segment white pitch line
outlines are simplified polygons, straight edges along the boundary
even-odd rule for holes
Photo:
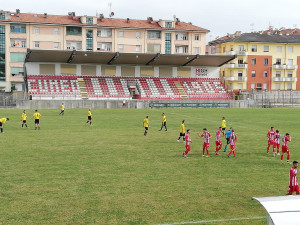
[[[264,219],[267,217],[249,217],[247,218],[234,218],[228,219],[212,220],[195,221],[187,222],[178,222],[174,223],[158,224],[155,225],[182,225],[195,224],[199,224],[212,223],[219,222],[234,221],[249,220],[253,220]]]

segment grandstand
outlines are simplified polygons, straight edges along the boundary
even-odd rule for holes
[[[78,100],[87,99],[91,100],[116,99],[165,100],[227,100],[232,98],[220,80],[218,70],[219,66],[233,59],[234,56],[178,56],[154,54],[127,54],[114,53],[110,54],[106,53],[77,52],[63,51],[51,51],[29,50],[25,61],[26,69],[26,84],[29,96],[34,100]],[[97,71],[93,74],[82,74],[77,72],[76,68],[83,65],[90,60],[85,57],[89,54],[91,63],[103,65],[113,65],[115,69],[109,72],[110,74],[106,76],[107,71]],[[124,77],[119,71],[128,64],[138,65],[138,67],[147,66],[149,72],[142,75],[136,70]],[[40,68],[41,63],[53,64],[53,71],[49,71],[49,75],[42,74]],[[59,66],[66,64],[74,67],[68,75],[67,72],[59,74],[54,74],[61,71]],[[188,68],[188,74],[181,78],[175,68],[183,67]],[[162,65],[165,71],[172,71],[168,74],[161,74],[154,72],[159,70]],[[194,72],[205,67],[207,72],[202,76]]]

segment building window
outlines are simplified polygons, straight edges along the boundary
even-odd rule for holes
[[[277,52],[282,52],[282,46],[277,46],[276,49]]]
[[[257,45],[252,45],[251,50],[253,52],[257,52]]]
[[[282,59],[278,58],[276,60],[276,65],[281,65],[281,60]]]
[[[57,49],[59,48],[59,42],[54,42],[54,48]]]
[[[147,52],[156,53],[161,53],[161,45],[159,44],[148,44],[147,47]]]
[[[118,48],[121,53],[124,49],[124,45],[123,44],[119,44],[118,47]]]
[[[238,64],[243,64],[243,58],[238,58]]]
[[[0,13],[0,20],[5,20],[5,13]]]
[[[59,34],[59,29],[58,28],[54,28],[54,34],[57,35]]]
[[[287,77],[289,78],[293,77],[293,72],[292,71],[288,71]]]
[[[108,42],[101,42],[103,43],[98,43],[97,46],[97,50],[106,51],[111,51],[112,45],[112,43]]]
[[[292,66],[293,64],[293,59],[288,59],[288,65]]]
[[[175,38],[177,40],[188,40],[187,35],[186,33],[176,33]]]
[[[275,84],[275,88],[276,90],[280,90],[280,84]]]
[[[20,73],[20,75],[24,74],[24,70],[23,67],[11,67],[11,74],[12,76],[19,75]]]
[[[200,38],[199,34],[195,34],[195,40],[198,41],[200,40]]]
[[[40,28],[38,27],[34,27],[34,32],[35,34],[39,34],[40,32]]]
[[[264,65],[268,65],[268,58],[265,58],[264,61]]]
[[[87,30],[86,31],[86,50],[89,51],[93,51],[93,30],[89,29]]]
[[[199,47],[194,47],[194,54],[199,54]]]
[[[263,83],[263,90],[267,90],[267,83]]]
[[[172,22],[165,22],[166,29],[167,28],[172,28]]]
[[[251,74],[252,77],[256,77],[256,71],[252,71]]]
[[[82,29],[81,27],[77,27],[69,26],[67,27],[66,28],[66,35],[72,35],[81,36],[82,34]]]
[[[287,90],[292,90],[292,84],[288,83],[287,86]]]
[[[252,58],[252,65],[256,65],[256,58]]]
[[[244,51],[244,45],[239,45],[238,47],[238,51]]]
[[[264,78],[267,78],[268,76],[268,72],[266,71],[264,71]]]
[[[289,53],[293,53],[293,46],[288,46],[288,51]]]
[[[100,37],[111,37],[112,36],[112,32],[111,29],[101,29],[97,30],[97,36]]]
[[[24,62],[26,54],[24,53],[16,53],[12,52],[11,54],[10,52],[10,61],[13,62]]]
[[[86,18],[86,24],[93,24],[93,18],[88,18],[90,17]]]
[[[276,71],[276,78],[280,78],[281,76],[281,71]]]
[[[140,52],[140,45],[136,45],[136,52]]]
[[[264,52],[269,52],[269,46],[264,46]]]
[[[148,31],[147,34],[148,38],[151,39],[161,39],[161,31]]]
[[[243,75],[243,71],[238,71],[238,77],[242,77]]]
[[[254,90],[255,88],[255,83],[251,83],[251,89]]]
[[[256,89],[258,90],[262,90],[262,84],[261,83],[257,83]]]
[[[40,46],[40,42],[39,41],[35,41],[34,44],[35,48],[39,48]]]
[[[11,24],[10,27],[10,32],[13,33],[26,33],[26,25]]]
[[[119,31],[119,37],[124,37],[124,31]]]
[[[166,33],[165,36],[165,54],[171,54],[171,33]]]
[[[138,40],[141,36],[141,35],[139,31],[137,32],[136,33],[136,37]]]
[[[0,25],[0,81],[5,81],[6,74],[5,63],[5,57],[6,59],[5,50],[5,27],[4,25]],[[13,54],[12,52],[11,54]],[[25,57],[24,58],[25,60]]]

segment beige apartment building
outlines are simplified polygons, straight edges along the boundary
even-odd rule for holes
[[[11,89],[24,90],[24,61],[28,49],[58,50],[106,52],[147,53],[174,54],[201,55],[205,54],[206,35],[209,30],[188,23],[182,22],[177,18],[170,20],[154,20],[150,17],[144,20],[137,20],[129,18],[123,19],[105,18],[102,14],[98,17],[94,16],[76,16],[74,12],[68,13],[68,15],[57,15],[22,13],[18,9],[16,12],[0,11],[0,90],[11,91]]]

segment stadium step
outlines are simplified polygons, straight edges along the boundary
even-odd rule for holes
[[[87,89],[85,83],[83,79],[78,79],[78,84],[79,86],[82,99],[88,99]]]
[[[187,99],[188,97],[180,82],[178,81],[174,81],[175,85],[178,90],[179,94],[181,95],[182,99]]]

